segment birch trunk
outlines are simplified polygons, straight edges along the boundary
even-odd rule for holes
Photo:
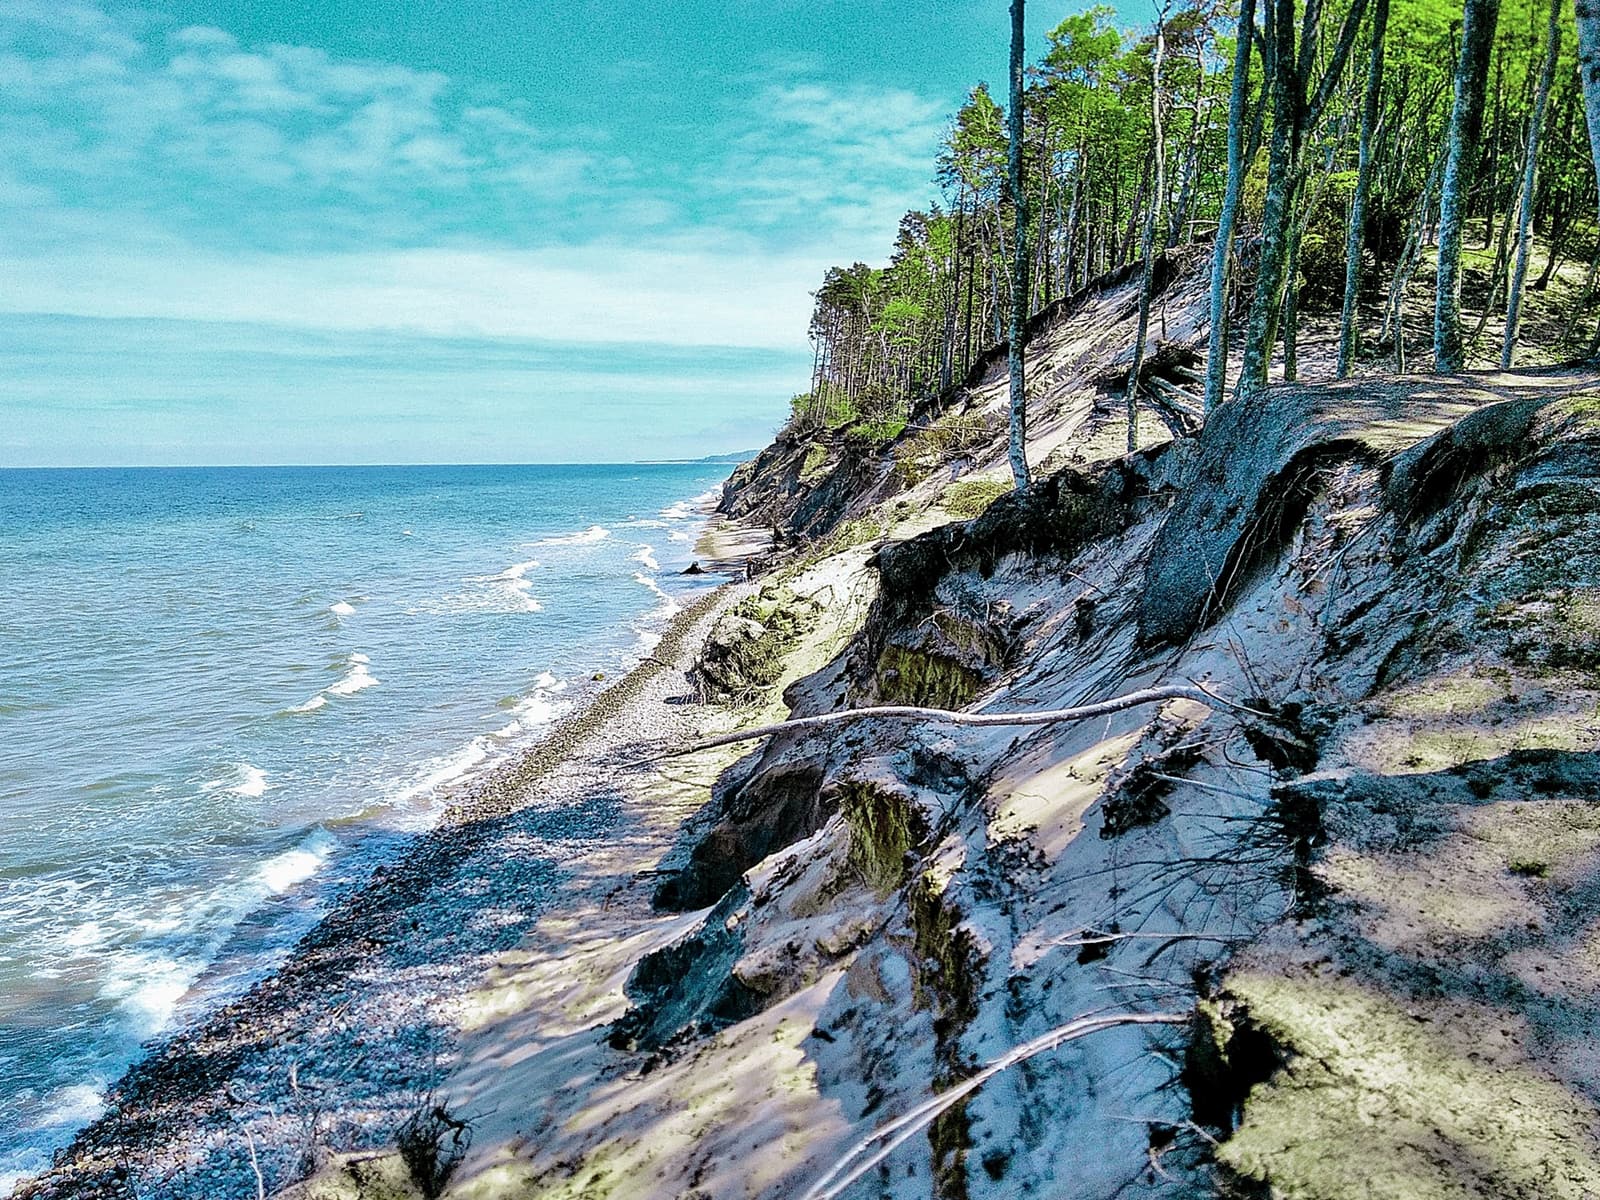
[[[1231,248],[1245,169],[1244,156],[1244,112],[1248,95],[1248,78],[1253,31],[1255,0],[1241,0],[1229,109],[1226,186],[1214,245],[1210,281],[1210,320],[1204,404],[1208,414],[1221,403],[1226,385],[1227,367],[1227,290],[1231,260]]]
[[[1434,332],[1435,370],[1455,373],[1465,366],[1465,357],[1460,313],[1461,253],[1472,163],[1476,158],[1481,132],[1488,70],[1500,0],[1465,0],[1460,52],[1455,72],[1453,101],[1440,214],[1437,259]]]
[[[1346,270],[1336,376],[1342,379],[1349,375],[1359,345],[1357,310],[1361,275],[1366,205],[1371,182],[1374,138],[1381,96],[1385,39],[1390,0],[1374,0],[1372,43],[1359,138],[1357,179],[1351,203],[1346,243]]]

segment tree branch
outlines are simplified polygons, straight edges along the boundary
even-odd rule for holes
[[[1054,1029],[1008,1052],[969,1078],[921,1104],[861,1140],[803,1195],[802,1200],[834,1200],[899,1146],[992,1077],[1013,1065],[1091,1033],[1120,1026],[1147,1024],[1182,1025],[1192,1020],[1188,1013],[1119,1013],[1094,1017],[1082,1017]]]
[[[686,747],[641,759],[630,765],[640,765],[782,733],[844,724],[871,718],[905,719],[973,727],[1026,726],[1085,720],[1148,704],[1180,699],[1191,700],[1210,707],[1221,706],[1269,719],[1271,715],[1234,703],[1196,685],[1165,685],[1130,693],[1102,702],[1065,709],[991,713],[975,713],[921,706],[879,706],[844,710],[749,728],[707,739]]]

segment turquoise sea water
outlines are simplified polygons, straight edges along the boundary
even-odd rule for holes
[[[100,1093],[136,1057],[138,1044],[250,981],[284,951],[338,884],[435,818],[446,788],[492,766],[581,699],[595,671],[615,675],[645,654],[675,606],[707,584],[679,577],[701,522],[692,500],[720,484],[726,465],[453,467],[0,471],[0,1188],[48,1162],[49,1152],[98,1111]]]

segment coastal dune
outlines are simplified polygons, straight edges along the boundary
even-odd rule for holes
[[[1107,387],[1132,346],[1136,280],[1110,276],[1047,313],[1033,337],[1035,485],[1005,489],[1004,363],[983,364],[942,406],[865,458],[787,430],[724,489],[729,536],[777,528],[786,538],[754,580],[729,584],[680,614],[648,662],[451,810],[446,822],[311,933],[282,971],[201,1026],[156,1049],[54,1171],[23,1196],[556,1197],[1177,1196],[1211,1194],[1580,1197],[1600,1191],[1600,1105],[1588,1042],[1600,1005],[1593,924],[1600,589],[1600,374],[1575,367],[1275,388],[1217,415],[1197,437],[1152,436],[1130,456]],[[694,751],[695,743],[773,721],[899,704],[995,717],[1093,705],[1146,689],[1166,698],[1034,726],[860,716]],[[1203,335],[1201,274],[1180,260],[1165,276],[1160,362],[1181,370]],[[961,422],[961,439],[921,437],[940,422]]]

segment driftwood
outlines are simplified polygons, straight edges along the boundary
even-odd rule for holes
[[[1152,703],[1186,698],[1211,707],[1222,706],[1269,719],[1270,714],[1256,712],[1192,684],[1162,686],[1133,692],[1102,702],[1065,709],[991,713],[977,713],[918,706],[882,706],[843,710],[740,730],[639,760],[639,765],[783,733],[844,724],[866,719],[903,719],[956,725],[985,727],[1041,725],[1089,719]]]
[[[1017,1047],[989,1064],[977,1073],[881,1127],[855,1145],[803,1195],[802,1200],[834,1200],[903,1143],[995,1075],[1023,1061],[1096,1031],[1130,1025],[1183,1025],[1192,1019],[1188,1013],[1120,1013],[1078,1018]]]

